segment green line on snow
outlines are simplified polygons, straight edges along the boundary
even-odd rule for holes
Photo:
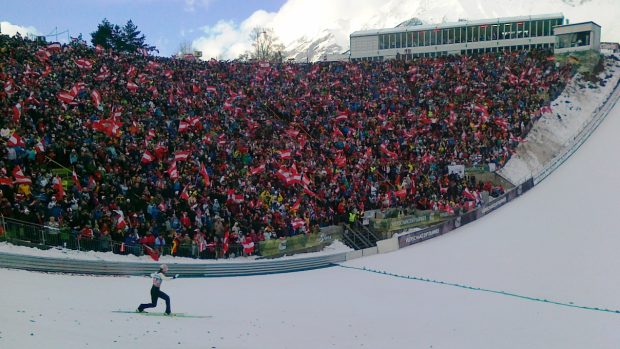
[[[385,271],[369,269],[365,267],[355,267],[336,264],[335,265],[342,268],[358,270],[394,277],[419,281],[438,284],[456,287],[476,291],[492,293],[533,301],[580,309],[595,311],[620,314],[620,310],[577,305],[571,302],[567,303],[546,299],[527,296],[517,294],[508,292],[475,287],[437,280],[414,276],[402,275],[391,273]]]

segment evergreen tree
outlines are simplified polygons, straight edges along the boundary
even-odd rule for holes
[[[145,43],[145,36],[140,32],[135,24],[130,19],[123,28],[122,33],[123,42],[125,46],[124,49],[128,52],[135,52],[139,48],[147,48],[147,45]]]
[[[103,46],[105,48],[111,48],[118,52],[124,52],[135,53],[140,48],[146,49],[149,51],[156,51],[155,47],[145,43],[145,35],[140,32],[132,20],[128,21],[125,26],[121,27],[118,25],[110,23],[105,17],[102,22],[98,25],[96,32],[91,33],[91,42],[94,46],[99,45]]]
[[[91,33],[91,42],[93,46],[100,45],[105,48],[112,48],[115,46],[114,33],[115,26],[110,23],[105,17],[100,24],[98,24],[96,31]]]

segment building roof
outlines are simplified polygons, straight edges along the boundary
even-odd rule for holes
[[[588,24],[592,24],[600,28],[602,27],[596,23],[592,21],[589,21],[585,22],[573,23],[561,25],[555,26],[556,28],[559,27],[565,27],[581,25]]]
[[[562,13],[554,13],[552,14],[546,14],[526,16],[496,18],[492,19],[486,19],[467,21],[463,21],[435,24],[429,24],[406,27],[387,28],[356,31],[350,34],[350,37],[372,36],[373,35],[384,34],[399,33],[403,32],[428,30],[449,28],[467,26],[490,24],[494,24],[547,19],[565,18]]]

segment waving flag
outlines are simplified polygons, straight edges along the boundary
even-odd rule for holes
[[[381,144],[380,147],[381,152],[382,152],[386,155],[394,159],[396,159],[398,156],[395,152],[391,151],[388,149],[386,144]]]
[[[155,159],[155,158],[147,149],[143,154],[141,161],[142,164],[148,164],[154,161]]]
[[[200,174],[203,179],[204,183],[206,187],[209,187],[210,183],[210,179],[207,171],[204,165],[205,164],[200,163]]]
[[[12,147],[16,147],[18,146],[23,147],[26,145],[25,144],[21,137],[15,132],[11,135],[11,136],[7,142],[7,146]]]
[[[22,103],[20,102],[13,107],[13,122],[17,123],[20,119],[22,111]]]
[[[95,47],[95,51],[98,55],[103,53],[105,52],[105,48],[104,47],[100,45],[96,45]]]
[[[265,164],[262,164],[262,165],[255,167],[250,167],[250,172],[253,176],[254,175],[265,172],[266,166],[265,168]]]
[[[166,171],[170,178],[173,179],[173,180],[178,179],[179,176],[176,164],[176,162],[173,162],[168,170]]]
[[[81,69],[91,69],[93,64],[90,60],[84,59],[78,59],[74,61],[77,66]]]
[[[79,83],[74,84],[74,86],[70,89],[69,94],[75,97],[81,92],[81,91],[86,89],[86,84],[82,82],[77,82]]]
[[[66,104],[71,104],[74,100],[75,96],[74,96],[67,92],[63,91],[62,91],[58,93],[57,98],[62,102]]]
[[[215,93],[217,92],[217,88],[214,86],[207,86],[206,91],[210,93]]]
[[[181,133],[185,132],[187,131],[189,127],[189,123],[183,120],[181,120],[179,124],[178,132]]]
[[[91,93],[91,97],[93,104],[97,109],[101,103],[102,99],[101,100],[101,95],[97,90],[93,90]]]
[[[127,81],[127,88],[130,92],[134,93],[138,90],[139,86],[133,82],[129,81],[128,83]]]
[[[80,183],[79,179],[74,169],[72,173],[72,178],[76,187],[80,193],[82,191],[82,187]]]
[[[191,152],[189,150],[187,151],[180,151],[176,152],[174,157],[174,161],[183,161],[187,160]]]
[[[278,153],[281,159],[290,159],[291,157],[291,151],[289,150],[279,150]]]
[[[25,176],[22,171],[20,167],[21,166],[17,166],[13,169],[12,174],[15,179],[14,183],[17,184],[32,184],[32,182],[30,178]]]

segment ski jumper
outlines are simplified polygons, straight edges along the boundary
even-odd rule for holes
[[[168,295],[160,290],[161,285],[163,280],[169,280],[173,278],[168,277],[161,271],[151,274],[151,276],[153,279],[153,284],[150,292],[151,296],[151,303],[140,304],[138,311],[141,312],[145,309],[150,308],[156,307],[159,298],[163,299],[166,303],[166,308],[165,313],[170,315],[171,311],[170,304],[170,299]]]

